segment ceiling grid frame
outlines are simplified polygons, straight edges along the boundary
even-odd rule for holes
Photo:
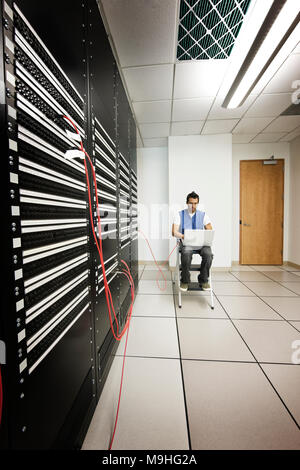
[[[126,65],[121,66],[123,73],[130,69],[134,71],[128,82],[128,94],[130,95],[132,104],[137,103],[144,103],[143,109],[139,112],[139,116],[135,115],[141,138],[140,147],[146,147],[151,146],[151,140],[155,146],[166,146],[168,137],[174,135],[189,135],[188,130],[190,125],[191,135],[202,135],[205,129],[205,125],[208,121],[229,120],[238,119],[239,121],[230,132],[238,141],[238,136],[243,140],[243,136],[247,134],[247,128],[248,124],[246,120],[240,133],[238,129],[234,134],[234,130],[243,119],[247,118],[249,110],[255,105],[257,100],[265,94],[273,95],[276,100],[276,95],[290,92],[293,93],[293,89],[286,89],[287,77],[291,82],[297,78],[298,61],[293,61],[293,67],[288,67],[285,75],[286,62],[300,52],[300,42],[294,41],[294,45],[278,64],[260,85],[257,90],[253,90],[252,100],[246,101],[246,106],[235,116],[229,112],[227,117],[226,110],[221,109],[221,96],[224,92],[218,87],[214,90],[210,78],[213,70],[207,69],[205,64],[217,62],[219,60],[194,60],[178,61],[176,57],[177,41],[179,28],[180,6],[180,0],[167,0],[169,7],[163,10],[164,16],[156,29],[152,29],[152,34],[149,30],[143,31],[142,42],[144,44],[146,55],[146,61],[141,54],[137,63],[132,55],[134,44],[141,37],[135,34],[134,27],[134,23],[126,23],[128,34],[123,28],[121,36],[116,36],[116,50],[121,39],[123,45],[128,39],[127,48],[121,50],[128,55],[121,55],[120,63],[124,63],[130,53],[132,58],[131,62],[127,60]],[[275,134],[278,135],[277,142],[291,141],[295,138],[300,129],[299,125],[291,131],[287,129],[293,127],[288,123],[284,123],[285,135],[278,133],[278,125],[274,125],[274,128],[269,128],[280,115],[276,115],[269,112],[274,110],[273,105],[270,109],[266,108],[265,116],[269,117],[274,116],[270,122],[258,131],[249,131],[253,127],[252,122],[249,122],[249,130],[248,134],[253,133],[247,142],[254,142],[259,139],[261,134],[272,136],[271,142],[275,142]],[[132,1],[136,8],[141,7],[136,20],[143,15],[143,9],[138,0],[97,0],[108,7],[113,2],[114,7],[110,7],[108,22],[110,25],[110,31],[109,36],[114,37],[117,24],[122,25],[123,19],[126,14],[126,3]],[[190,101],[199,100],[207,96],[211,96],[212,100],[211,105],[205,117],[199,116],[199,121],[195,113],[193,118],[189,119],[189,112],[188,108],[184,109],[185,115],[184,120],[177,114],[177,122],[173,121],[173,110],[177,101]],[[153,56],[153,61],[151,61],[151,45],[156,38],[166,37],[161,28],[165,18],[170,17],[170,13],[173,22],[169,37],[168,46],[171,53],[167,62],[164,60],[154,60],[166,55],[165,48],[160,56],[156,52]],[[162,119],[162,116],[159,104],[161,100],[163,105],[166,100],[170,102],[171,115],[168,121],[169,134],[164,139],[156,136],[156,129],[153,128],[153,136],[150,132],[150,127],[144,135],[142,135],[143,124],[139,129],[140,124],[147,123],[159,124],[161,122],[164,127],[168,118]],[[136,83],[141,83],[143,77],[147,78],[148,72],[148,67],[157,69],[156,75],[161,73],[161,66],[166,65],[168,61],[169,66],[173,65],[172,70],[169,77],[162,77],[161,82],[157,81],[152,85],[152,82],[147,82],[147,87],[143,86],[139,87],[140,93],[140,97],[135,97],[131,96],[132,90]],[[164,96],[157,98],[148,97],[149,94],[147,90],[165,87],[167,82],[171,93],[169,97]],[[148,0],[152,6],[153,14],[153,20],[159,15],[160,7],[156,0]],[[223,70],[219,70],[217,64],[214,73],[224,78]],[[275,84],[276,91],[267,91],[268,87],[271,83]],[[216,133],[217,134],[221,133],[223,127],[221,123],[219,127],[215,122],[216,128],[220,127]],[[228,63],[230,68],[231,56],[229,60],[220,60],[219,63]],[[201,124],[201,130],[196,131],[196,123]],[[283,73],[283,77],[279,82],[276,77]],[[260,4],[256,0],[252,0],[251,5]],[[151,102],[156,103],[156,108],[151,108]],[[212,0],[218,6],[222,1]],[[146,20],[152,25],[151,16]],[[176,124],[176,131],[172,130],[173,124]],[[204,66],[199,69],[197,69],[201,62]],[[185,64],[191,66],[185,71]],[[163,141],[165,139],[166,143],[158,143],[159,140]],[[243,7],[243,3],[239,2],[238,6]],[[228,127],[224,121],[224,130]],[[226,11],[227,16],[233,13]],[[160,135],[163,135],[161,129],[159,129]],[[249,8],[246,14],[253,9]],[[188,128],[183,128],[186,123]],[[189,75],[195,78],[189,79]],[[127,82],[127,75],[124,80]],[[110,15],[114,13],[114,18]],[[141,33],[141,29],[138,29],[139,33]],[[195,64],[195,69],[191,63]],[[280,83],[284,81],[284,86]],[[210,95],[208,90],[212,90]],[[154,109],[156,114],[152,114]],[[261,112],[260,117],[264,116]],[[214,24],[212,28],[217,27]],[[224,36],[224,31],[221,37]],[[156,39],[157,48],[158,43]]]

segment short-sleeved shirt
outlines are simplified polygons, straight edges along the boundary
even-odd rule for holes
[[[180,226],[181,221],[180,219],[179,210],[178,212],[174,214],[173,223],[174,224]],[[211,221],[208,215],[205,213],[203,222],[204,226],[211,223]],[[192,218],[195,214],[194,212],[193,214],[189,212],[189,216]]]

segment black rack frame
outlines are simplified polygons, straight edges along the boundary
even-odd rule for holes
[[[0,449],[80,449],[119,343],[113,337],[108,320],[99,259],[89,220],[88,200],[82,163],[67,164],[63,158],[63,150],[72,144],[63,135],[61,122],[52,118],[58,110],[67,107],[77,119],[84,133],[84,145],[94,164],[100,190],[104,233],[110,225],[105,223],[105,217],[116,222],[115,238],[103,239],[104,261],[119,323],[124,324],[131,298],[129,283],[119,272],[122,258],[128,263],[137,289],[138,282],[137,213],[133,206],[137,201],[136,126],[100,14],[96,0],[54,0],[46,5],[38,0],[0,0],[2,19],[0,34],[0,99],[0,143],[2,151],[1,195],[4,202],[5,234],[3,255],[7,286],[1,297],[0,336],[6,347],[6,364],[0,364],[3,381],[3,413],[0,431]],[[89,168],[89,186],[93,187],[92,175]]]

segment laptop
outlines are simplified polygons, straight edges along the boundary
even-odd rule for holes
[[[189,229],[185,229],[184,234],[184,238],[182,241],[183,245],[186,246],[198,247],[207,246],[211,246],[213,241],[214,235],[214,230],[205,230]]]

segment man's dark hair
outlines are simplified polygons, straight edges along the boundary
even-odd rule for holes
[[[187,204],[190,198],[196,199],[197,197],[199,203],[199,195],[193,191],[194,192],[189,193],[187,196],[186,202]]]

